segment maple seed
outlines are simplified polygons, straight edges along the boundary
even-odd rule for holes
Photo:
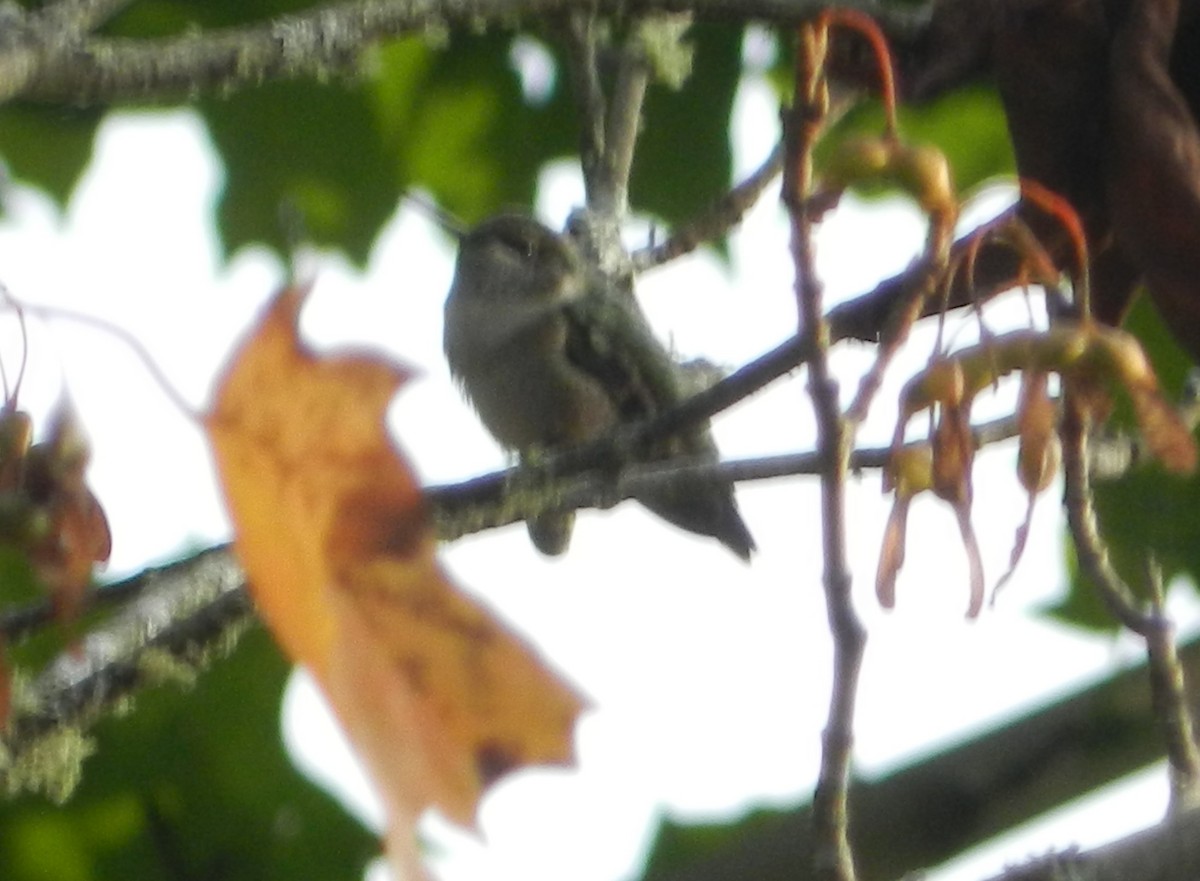
[[[890,609],[895,606],[895,587],[898,574],[904,563],[907,520],[911,500],[919,493],[932,488],[932,451],[928,443],[906,447],[893,448],[883,475],[884,491],[895,490],[894,504],[885,528],[876,577],[876,593],[882,607]]]
[[[881,607],[888,609],[895,608],[895,588],[898,574],[904,563],[907,522],[907,518],[912,496],[897,493],[885,529],[876,576],[876,594]]]
[[[828,189],[843,190],[854,184],[878,178],[888,171],[897,147],[897,142],[887,137],[848,137],[831,156],[823,170],[823,183]]]
[[[944,154],[934,146],[923,144],[910,146],[906,145],[897,151],[894,161],[896,177],[901,187],[912,195],[925,213],[954,213],[956,203],[949,164]]]
[[[1019,430],[1018,473],[1021,484],[1032,496],[1042,492],[1048,487],[1055,477],[1060,456],[1055,426],[1057,415],[1056,410],[1047,390],[1047,373],[1026,370],[1022,375],[1021,389],[1017,412]]]

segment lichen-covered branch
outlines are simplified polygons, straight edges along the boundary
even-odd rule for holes
[[[26,790],[40,791],[57,800],[67,797],[79,777],[79,763],[89,752],[86,729],[138,691],[154,685],[194,678],[210,661],[226,656],[254,617],[240,568],[227,547],[218,547],[159,570],[150,570],[137,577],[145,583],[136,598],[106,623],[85,635],[76,651],[67,651],[31,681],[20,676],[15,683],[10,722],[0,742],[0,784],[11,793]]]
[[[450,485],[430,487],[425,491],[440,539],[449,542],[473,533],[514,523],[548,510],[606,508],[649,491],[667,489],[672,483],[708,479],[734,483],[822,473],[823,459],[816,451],[715,462],[680,459],[627,465],[614,475],[607,469],[543,480],[535,467],[513,468]],[[980,447],[1016,436],[1016,420],[1009,417],[977,426],[974,437]],[[856,449],[849,457],[849,468],[856,471],[883,468],[893,451],[890,447]]]
[[[574,0],[355,0],[327,5],[253,25],[187,33],[169,38],[139,39],[80,35],[123,5],[119,0],[77,0],[44,10],[40,17],[14,9],[5,12],[5,34],[0,39],[0,102],[15,98],[80,106],[126,102],[158,102],[255,85],[267,80],[323,75],[352,67],[366,48],[383,39],[440,31],[453,26],[512,25],[521,17],[535,18],[578,9]],[[596,12],[620,15],[661,12],[693,12],[701,17],[795,22],[813,14],[826,4],[814,0],[596,0]],[[839,5],[870,9],[878,5],[867,0],[847,0]],[[71,15],[75,26],[61,31],[49,26]]]

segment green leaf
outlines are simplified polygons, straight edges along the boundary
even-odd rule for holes
[[[274,83],[222,99],[207,99],[200,104],[228,172],[218,222],[228,252],[257,241],[285,254],[296,238],[342,249],[356,262],[363,263],[378,232],[408,187],[425,187],[445,208],[472,222],[510,205],[530,206],[540,170],[547,160],[568,152],[574,136],[571,107],[560,88],[550,100],[536,107],[526,102],[509,59],[512,35],[492,34],[479,38],[458,37],[443,51],[416,39],[397,41],[377,50],[370,62],[372,78],[354,81]]]
[[[46,590],[37,576],[31,563],[26,549],[8,544],[0,544],[0,608],[13,608],[37,602],[45,598]]]
[[[51,197],[60,209],[64,208],[91,159],[95,133],[103,112],[15,104],[0,106],[0,154],[11,175],[18,180],[36,187]]]
[[[272,83],[234,94],[226,99],[204,99],[199,106],[226,167],[226,182],[218,207],[218,222],[223,244],[228,254],[249,243],[264,243],[285,256],[299,240],[343,249],[355,262],[364,263],[378,230],[395,209],[400,188],[392,157],[378,136],[373,111],[365,85],[347,82],[321,84],[310,81]]]
[[[548,161],[572,153],[577,143],[573,106],[562,69],[558,68],[549,98],[537,104],[526,99],[511,60],[514,35],[492,31],[478,38],[455,34],[445,49],[434,49],[417,41],[398,42],[381,51],[382,73],[376,85],[381,125],[395,143],[403,185],[427,188],[441,205],[470,224],[505,208],[527,208],[533,203],[539,172]]]
[[[367,861],[379,851],[375,838],[294,768],[283,750],[279,728],[280,694],[289,669],[262,629],[246,635],[233,655],[204,674],[190,691],[166,686],[140,696],[131,715],[107,720],[95,730],[96,754],[85,762],[82,782],[69,802],[59,807],[28,794],[0,806],[0,859],[6,881],[96,881],[127,878],[148,881],[220,878],[224,881],[359,881]]]
[[[730,113],[741,73],[742,27],[704,23],[695,25],[688,36],[695,48],[693,72],[678,92],[656,84],[651,86],[643,109],[643,126],[634,162],[631,184],[631,202],[638,211],[648,211],[665,219],[670,224],[679,224],[700,213],[729,188],[732,174],[732,159],[729,132]]]
[[[798,825],[797,810],[756,809],[725,823],[680,824],[669,819],[662,820],[653,840],[640,881],[657,881],[686,875],[689,867],[698,867],[736,846],[738,842],[765,833],[781,825]],[[774,874],[779,874],[780,866],[774,865]]]

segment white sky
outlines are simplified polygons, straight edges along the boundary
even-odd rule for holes
[[[749,568],[715,544],[674,530],[632,505],[580,518],[570,555],[552,562],[536,555],[519,526],[463,540],[444,551],[447,568],[538,645],[597,705],[578,728],[579,770],[523,772],[499,785],[482,806],[482,841],[432,820],[423,828],[439,852],[432,865],[445,881],[504,878],[603,881],[634,877],[659,817],[713,822],[762,805],[789,806],[808,798],[818,765],[818,744],[828,698],[830,646],[820,586],[818,499],[815,480],[792,479],[741,487],[738,498],[761,551]],[[102,129],[95,160],[63,221],[39,194],[18,190],[0,230],[0,278],[18,298],[95,312],[137,334],[185,396],[200,406],[220,361],[283,275],[277,260],[252,250],[219,268],[210,217],[221,179],[200,124],[184,112],[111,119]],[[1025,561],[994,609],[967,623],[966,567],[953,519],[943,506],[918,502],[909,521],[910,545],[894,613],[882,613],[872,596],[877,550],[888,507],[873,473],[849,487],[854,599],[871,632],[857,720],[858,769],[875,776],[1137,657],[1136,645],[1073,634],[1035,617],[1031,610],[1060,594],[1062,523],[1052,489],[1038,508]],[[89,327],[33,323],[22,405],[40,417],[66,386],[94,443],[91,483],[107,509],[115,536],[112,571],[119,574],[229,536],[205,447],[195,426],[170,406],[123,344]],[[449,481],[497,468],[505,461],[451,386],[440,354],[441,310],[453,254],[422,217],[402,211],[383,230],[365,276],[354,275],[336,255],[317,256],[318,288],[304,321],[314,340],[376,345],[421,368],[424,376],[393,407],[397,435],[427,481]],[[782,339],[795,324],[784,218],[768,198],[734,240],[732,271],[703,255],[645,278],[641,294],[652,319],[680,352],[740,365]],[[831,301],[857,293],[910,260],[924,233],[911,208],[894,202],[842,208],[820,231],[820,258]],[[1087,845],[1158,819],[1165,805],[1166,779],[1159,770],[1118,788],[1119,811],[1099,803],[930,876],[938,881],[978,878],[1050,846]],[[719,418],[718,441],[729,458],[812,448],[812,419],[801,373]],[[1025,504],[1013,480],[1014,449],[985,452],[976,471],[977,524],[990,582],[1002,572]],[[336,749],[303,678],[289,690],[289,739],[316,773],[359,802],[362,788]],[[776,113],[764,89],[748,84],[738,99],[737,165],[746,171],[765,156],[775,129]],[[558,225],[582,194],[576,173],[565,167],[548,171],[539,213]],[[893,376],[865,439],[885,442],[901,375]],[[868,361],[868,350],[849,347],[836,358],[848,391]],[[1,351],[11,376],[19,349],[10,322],[0,321]],[[1025,314],[1016,304],[997,311],[994,328]],[[1174,595],[1180,616],[1195,620],[1194,602]],[[917,365],[929,354],[927,333],[906,364]]]

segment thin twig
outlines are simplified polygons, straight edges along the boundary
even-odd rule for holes
[[[567,14],[564,28],[567,64],[572,84],[572,92],[578,105],[580,137],[580,159],[589,201],[593,198],[591,188],[599,173],[601,159],[605,151],[605,122],[607,115],[606,103],[599,75],[598,54],[597,50],[599,38],[594,10],[572,9]]]
[[[615,474],[607,468],[548,479],[541,470],[527,466],[492,473],[454,484],[427,487],[424,492],[441,540],[452,541],[472,533],[505,526],[551,510],[574,510],[586,508],[606,508],[640,495],[665,489],[677,482],[704,480],[737,483],[801,475],[816,475],[822,472],[823,460],[819,452],[802,452],[719,462],[675,459],[652,463],[630,464]],[[973,436],[976,446],[982,447],[1017,436],[1016,418],[1011,416],[976,426]],[[850,454],[848,468],[854,472],[884,468],[894,450],[890,446],[859,449]]]
[[[1010,244],[990,238],[980,244],[976,239],[977,228],[961,237],[952,245],[949,260],[953,264],[961,262],[971,250],[977,250],[973,258],[974,270],[970,273],[956,273],[943,301],[927,300],[923,318],[937,310],[955,309],[980,301],[1017,286],[1021,279],[1022,257]],[[843,337],[876,342],[898,302],[906,301],[913,290],[927,284],[922,274],[910,268],[879,283],[874,289],[831,309],[828,320],[842,331]],[[1015,206],[986,222],[981,227],[998,226],[1019,215]]]
[[[1153,708],[1163,736],[1168,762],[1171,794],[1170,809],[1173,814],[1186,811],[1200,804],[1200,750],[1197,745],[1185,678],[1185,672],[1179,659],[1174,625],[1165,615],[1161,568],[1152,559],[1147,561],[1146,580],[1151,592],[1153,612],[1145,635]]]
[[[871,367],[861,380],[856,395],[847,412],[847,418],[854,423],[860,423],[865,419],[872,401],[882,386],[887,368],[906,341],[913,326],[926,310],[926,306],[944,279],[950,251],[953,226],[934,223],[931,219],[929,241],[920,261],[909,273],[912,283],[900,289],[902,295],[893,307],[880,334],[880,346]]]
[[[593,279],[601,284],[605,295],[624,302],[633,313],[640,314],[640,307],[633,296],[633,269],[621,237],[621,226],[628,209],[629,179],[642,109],[651,70],[633,27],[620,46],[611,50],[616,69],[610,94],[604,96],[599,54],[600,34],[593,19],[574,18],[570,23],[572,77],[580,87],[584,123],[582,167],[586,192],[586,207],[573,212],[567,226],[595,271]]]
[[[1093,506],[1090,479],[1090,458],[1088,454],[1088,419],[1079,402],[1069,395],[1065,405],[1061,434],[1064,483],[1064,504],[1068,524],[1080,569],[1096,588],[1106,608],[1122,625],[1144,637],[1150,621],[1138,607],[1132,592],[1112,566],[1100,535]]]
[[[1070,393],[1065,401],[1062,435],[1062,451],[1067,519],[1080,569],[1095,587],[1109,612],[1127,628],[1143,637],[1146,642],[1153,702],[1165,741],[1171,774],[1172,809],[1193,807],[1200,798],[1200,758],[1187,699],[1183,672],[1179,664],[1172,625],[1162,613],[1161,574],[1151,562],[1147,580],[1154,603],[1149,613],[1140,608],[1132,592],[1110,563],[1097,525],[1090,486],[1090,458],[1088,454],[1088,418],[1082,404]]]
[[[783,157],[783,144],[777,144],[762,165],[722,197],[706,212],[678,230],[666,240],[635,252],[632,257],[635,270],[640,272],[666,263],[690,252],[705,242],[717,240],[738,224],[782,169]]]
[[[828,111],[828,88],[822,75],[829,31],[823,23],[802,25],[798,30],[795,97],[785,125],[787,152],[783,193],[792,221],[792,250],[796,273],[796,289],[801,321],[800,333],[813,340],[809,363],[809,386],[817,423],[817,449],[824,463],[821,476],[824,583],[828,620],[834,644],[833,684],[829,711],[822,741],[822,757],[813,803],[814,866],[816,877],[822,881],[855,881],[855,867],[848,835],[848,791],[853,739],[853,716],[866,633],[854,610],[850,596],[851,578],[846,549],[845,487],[852,436],[840,410],[838,386],[826,358],[831,336],[822,309],[822,287],[815,271],[810,204],[812,188],[812,152]]]
[[[561,479],[549,494],[560,507],[575,509],[607,506],[649,491],[660,490],[673,482],[700,479],[736,483],[800,475],[819,474],[822,459],[814,451],[717,462],[674,459],[653,463],[634,463],[615,476],[606,471]],[[442,540],[450,541],[475,532],[505,526],[550,509],[545,500],[521,499],[514,488],[530,484],[534,478],[514,467],[453,484],[427,487],[423,493]],[[149,567],[128,578],[95,587],[85,593],[84,611],[103,609],[129,602],[166,581],[179,580],[179,570],[191,562],[175,561],[160,567]],[[0,638],[12,645],[55,622],[54,604],[48,599],[0,611]],[[1015,437],[1017,429],[1016,417],[1008,416],[975,426],[974,442],[980,448]],[[850,455],[850,470],[858,472],[883,468],[894,450],[890,446],[859,449]],[[198,554],[230,555],[231,547],[221,544]],[[1115,439],[1108,444],[1131,444],[1130,439]]]
[[[652,71],[637,36],[635,25],[617,55],[617,70],[609,102],[605,130],[605,148],[594,195],[597,201],[589,206],[616,217],[623,217],[628,209],[629,184],[644,100]]]

